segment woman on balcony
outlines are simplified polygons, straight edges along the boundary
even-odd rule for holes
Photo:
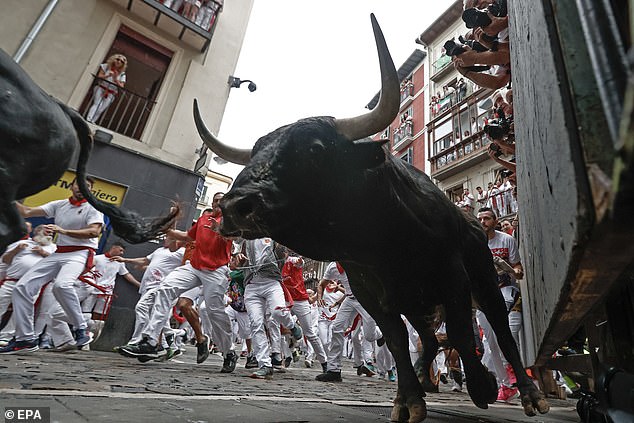
[[[101,63],[97,76],[97,83],[93,91],[92,104],[87,114],[86,119],[90,122],[96,122],[107,108],[112,104],[118,92],[119,87],[123,88],[126,82],[126,76],[125,71],[127,67],[127,58],[121,54],[114,54],[108,58],[106,63]]]

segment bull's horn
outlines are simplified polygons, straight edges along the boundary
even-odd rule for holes
[[[231,147],[223,143],[210,132],[203,121],[199,111],[197,99],[194,99],[193,111],[195,123],[200,137],[210,150],[226,161],[242,165],[246,165],[249,163],[251,155],[251,149],[242,149]]]
[[[380,65],[382,84],[380,98],[377,106],[369,113],[354,118],[336,119],[335,125],[338,132],[349,140],[358,140],[372,135],[384,130],[389,125],[397,115],[400,106],[399,83],[397,73],[382,32],[374,14],[371,14],[371,20],[377,46]]]

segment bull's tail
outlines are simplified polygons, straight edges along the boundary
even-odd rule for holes
[[[86,182],[86,167],[93,145],[92,135],[89,127],[85,120],[75,111],[60,103],[72,121],[80,143],[80,148],[77,165],[77,180],[80,191],[91,205],[109,217],[114,231],[118,236],[131,243],[139,243],[154,239],[173,225],[176,218],[180,212],[180,208],[176,202],[167,216],[151,219],[147,219],[132,211],[128,211],[97,199],[91,192]]]

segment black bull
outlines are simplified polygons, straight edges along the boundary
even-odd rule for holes
[[[0,50],[0,255],[8,245],[21,237],[25,230],[23,221],[12,201],[32,195],[54,184],[68,167],[77,143],[81,146],[77,166],[77,182],[84,197],[97,209],[109,216],[115,233],[132,243],[144,242],[155,237],[171,224],[180,210],[175,206],[167,216],[147,221],[134,212],[123,210],[95,198],[91,193],[86,183],[86,164],[92,148],[92,135],[87,124],[79,114],[43,91],[4,51]]]
[[[259,139],[252,150],[236,149],[222,143],[206,129],[195,102],[194,116],[200,134],[209,147],[224,159],[246,165],[221,203],[224,219],[220,230],[226,235],[254,238],[268,236],[298,252],[314,259],[340,261],[348,274],[353,293],[381,327],[398,367],[398,388],[391,420],[418,422],[426,417],[424,393],[410,362],[406,328],[399,314],[404,314],[424,339],[424,367],[428,369],[437,350],[437,341],[427,319],[439,304],[445,308],[447,336],[462,358],[470,397],[476,406],[483,408],[497,399],[496,378],[481,364],[476,355],[471,322],[472,298],[486,315],[497,335],[502,351],[516,373],[523,407],[527,415],[548,412],[549,405],[526,374],[508,325],[506,308],[500,291],[486,237],[479,224],[456,208],[425,174],[387,153],[382,143],[365,138],[381,131],[391,123],[399,110],[399,86],[396,71],[380,29],[372,16],[382,76],[381,98],[376,108],[364,116],[343,120],[326,117],[307,118],[281,128]]]

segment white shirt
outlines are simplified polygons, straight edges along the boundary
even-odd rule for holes
[[[6,270],[6,278],[11,279],[19,279],[38,262],[44,258],[43,256],[33,250],[33,248],[39,246],[39,244],[31,239],[25,239],[27,240],[22,240],[12,243],[7,249],[7,251],[11,251],[20,244],[27,244],[27,248],[20,251],[14,256],[11,263]],[[46,246],[40,246],[49,253],[53,253],[57,247],[54,243]]]
[[[345,272],[340,273],[336,266],[336,262],[329,263],[324,272],[322,279],[331,280],[335,281],[340,282],[346,291],[346,295],[353,295],[347,276]]]
[[[102,287],[110,289],[114,288],[117,274],[122,276],[130,273],[123,263],[112,260],[104,254],[94,256],[94,265],[92,272],[96,284]]]
[[[56,225],[64,229],[75,230],[83,229],[92,224],[97,223],[103,224],[103,214],[97,210],[87,202],[85,202],[78,206],[73,206],[68,199],[64,200],[58,200],[50,202],[41,206],[47,217],[54,218]],[[57,246],[83,246],[95,249],[98,247],[98,237],[90,238],[76,238],[66,235],[58,234],[56,241]]]
[[[160,247],[146,257],[150,262],[142,278],[139,293],[142,294],[159,285],[166,276],[177,267],[181,265],[186,248],[182,247],[173,252],[165,247]]]

